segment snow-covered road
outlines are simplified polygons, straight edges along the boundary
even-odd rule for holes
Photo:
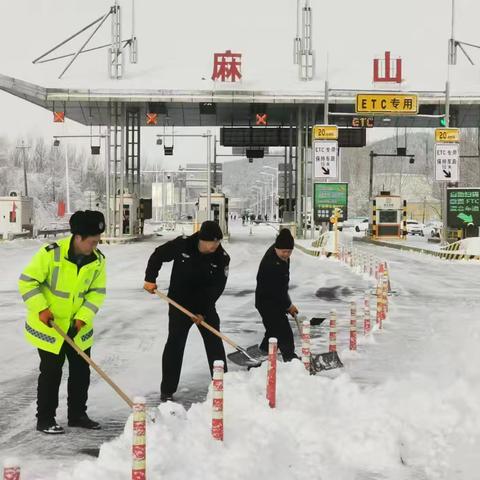
[[[152,428],[149,455],[150,478],[200,479],[215,478],[264,478],[268,471],[277,478],[394,479],[475,479],[480,467],[476,454],[480,445],[480,383],[478,343],[480,336],[479,264],[443,260],[433,257],[362,244],[355,247],[388,261],[393,287],[398,294],[391,298],[389,317],[382,330],[360,339],[358,353],[348,352],[349,303],[356,300],[360,309],[365,289],[371,288],[373,281],[335,260],[311,257],[296,250],[291,264],[291,297],[306,317],[326,316],[331,308],[337,309],[339,328],[337,344],[346,368],[313,377],[305,376],[298,365],[280,365],[278,401],[275,417],[261,401],[265,380],[263,367],[248,373],[231,364],[226,380],[226,440],[219,465],[211,457],[221,451],[208,437],[209,403],[195,405],[185,414],[178,412],[173,420],[168,413],[169,404],[160,406],[158,423]],[[0,321],[2,326],[0,360],[0,460],[13,455],[22,459],[22,479],[70,478],[76,480],[103,478],[108,474],[111,480],[128,478],[130,429],[122,431],[130,411],[120,398],[93,373],[88,413],[105,427],[99,432],[68,431],[66,436],[48,438],[34,430],[38,355],[23,339],[24,308],[15,286],[19,273],[42,242],[23,240],[0,243]],[[93,358],[129,396],[145,395],[150,406],[157,405],[163,345],[166,338],[167,308],[161,300],[142,291],[144,267],[151,252],[164,237],[157,237],[138,244],[102,246],[108,261],[108,297],[97,317]],[[238,224],[232,228],[232,239],[224,244],[232,259],[228,286],[217,305],[222,322],[222,331],[244,347],[259,341],[264,330],[253,304],[256,270],[262,255],[274,238],[274,230],[266,226],[243,228]],[[206,398],[209,385],[209,373],[200,334],[191,328],[177,400],[187,407]],[[327,351],[327,325],[312,328],[315,351]],[[66,387],[62,382],[58,423],[66,425]],[[118,439],[102,447],[99,460],[90,460],[83,454],[120,435]],[[165,265],[159,276],[159,287],[166,290],[171,266]],[[188,442],[189,457],[181,459],[182,442]]]

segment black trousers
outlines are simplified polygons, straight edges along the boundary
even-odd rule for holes
[[[278,346],[284,361],[289,361],[297,357],[294,350],[294,339],[292,330],[287,316],[285,312],[277,311],[270,309],[257,308],[262,318],[263,325],[265,326],[265,334],[260,346],[261,350],[268,351],[269,338],[273,337],[277,338]]]
[[[39,422],[49,421],[55,418],[58,405],[59,390],[62,374],[62,368],[66,357],[68,358],[69,370],[67,389],[68,396],[67,400],[68,412],[68,419],[77,419],[85,413],[87,409],[86,403],[88,396],[88,390],[90,382],[90,367],[81,356],[77,354],[65,341],[58,355],[42,350],[38,350],[40,358],[40,374],[38,379],[37,400],[37,417]],[[90,348],[84,351],[90,357]]]
[[[185,346],[189,331],[193,324],[192,320],[182,313],[175,310],[169,310],[169,331],[167,341],[164,348],[162,359],[162,372],[161,393],[172,394],[177,390],[180,377]],[[202,326],[198,325],[199,331],[202,337],[204,343],[211,375],[213,376],[213,364],[215,360],[224,360],[225,371],[227,371],[226,357],[222,340],[218,337]],[[217,312],[214,310],[204,317],[206,322],[218,330],[220,322]]]

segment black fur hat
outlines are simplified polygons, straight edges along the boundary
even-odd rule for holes
[[[103,213],[96,211],[87,210],[83,211],[80,210],[75,212],[70,218],[69,222],[70,224],[71,233],[86,236],[94,236],[103,233],[105,229],[105,221]]]
[[[206,241],[218,241],[223,238],[223,234],[219,225],[217,222],[208,220],[210,221],[204,221],[201,226],[199,233],[199,239]]]

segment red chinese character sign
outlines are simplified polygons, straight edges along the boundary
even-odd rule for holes
[[[391,59],[389,51],[386,50],[384,60],[375,58],[373,61],[373,79],[374,83],[402,83],[402,62],[401,58]],[[381,68],[383,65],[383,69]]]
[[[242,54],[238,53],[233,53],[228,49],[225,53],[214,53],[214,63],[212,77],[211,77],[213,81],[219,80],[226,83],[227,81],[234,82],[242,78],[241,71],[241,60]]]

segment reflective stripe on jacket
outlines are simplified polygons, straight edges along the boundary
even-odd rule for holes
[[[36,253],[19,278],[19,290],[27,307],[27,317],[25,325],[25,336],[28,341],[37,348],[58,354],[64,341],[62,337],[52,328],[40,321],[38,314],[47,308],[51,310],[55,321],[63,331],[67,332],[75,320],[82,320],[85,324],[74,338],[74,342],[84,351],[93,345],[93,319],[103,302],[106,291],[106,280],[105,259],[99,251],[95,250],[96,260],[83,266],[79,270],[76,264],[68,260],[68,253],[72,236],[43,247]]]

